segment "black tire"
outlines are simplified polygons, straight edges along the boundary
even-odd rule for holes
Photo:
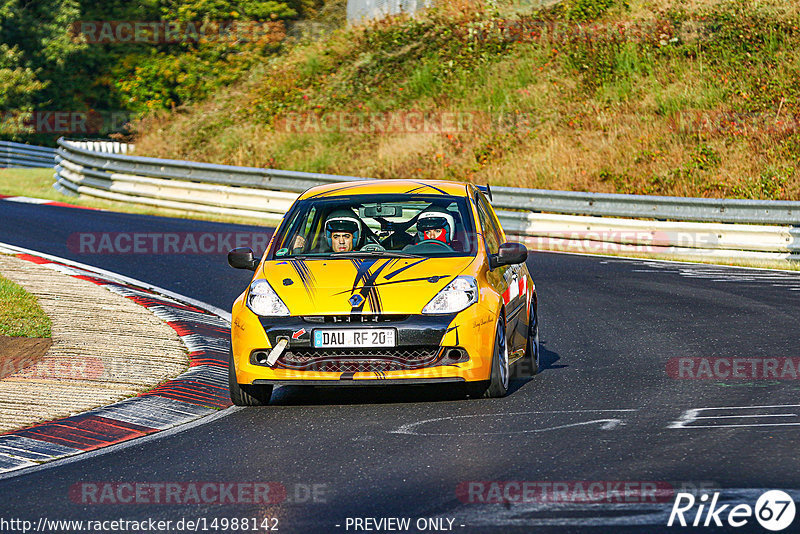
[[[530,377],[534,376],[539,373],[540,359],[539,332],[538,313],[535,302],[532,298],[530,311],[531,323],[529,326],[529,332],[526,345],[526,351],[522,361],[523,369]]]
[[[483,394],[483,398],[498,398],[503,397],[507,394],[510,380],[510,372],[508,360],[508,353],[507,342],[505,336],[505,318],[501,316],[498,321],[496,332],[493,356],[492,361],[492,369],[491,376],[488,387]]]
[[[272,395],[273,385],[252,385],[238,384],[232,354],[228,366],[230,398],[234,405],[239,406],[263,406],[268,404]]]

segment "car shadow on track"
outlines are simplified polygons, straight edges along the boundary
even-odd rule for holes
[[[549,350],[545,347],[545,342],[540,343],[540,372],[546,371],[552,369],[559,369],[567,367],[569,366],[565,364],[554,365],[560,359],[560,355],[556,352]]]
[[[451,385],[428,385],[422,386],[351,387],[284,386],[276,389],[269,404],[298,406],[305,405],[344,405],[367,404],[391,404],[425,402],[426,403],[448,401],[465,400],[465,396],[461,388]]]
[[[342,387],[284,386],[275,389],[270,404],[285,406],[380,404],[425,403],[455,401],[468,401],[465,388],[458,385],[444,384],[441,385],[368,387]],[[535,387],[536,377],[514,375],[518,373],[523,375],[525,371],[520,365],[513,365],[508,395],[513,394],[531,381]],[[553,369],[560,369],[568,366],[554,364],[561,358],[557,353],[549,350],[541,344],[540,373]]]
[[[508,395],[512,395],[527,384],[532,382],[534,386],[537,380],[537,376],[546,371],[560,369],[567,367],[567,365],[557,365],[554,363],[560,359],[560,355],[553,351],[547,349],[542,341],[540,348],[539,374],[533,377],[530,376],[528,370],[519,365],[512,366],[509,386]]]

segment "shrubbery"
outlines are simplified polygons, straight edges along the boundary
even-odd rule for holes
[[[145,0],[138,2],[123,0],[64,0],[42,1],[0,0],[0,111],[7,117],[30,111],[89,112],[93,110],[128,112],[132,115],[170,109],[206,98],[218,88],[239,79],[255,65],[266,61],[282,48],[287,23],[315,14],[324,0]],[[75,30],[77,22],[193,22],[201,29],[220,23],[259,23],[263,30],[244,40],[235,34],[229,39],[202,39],[173,43],[116,42],[112,43],[87,42],[86,36]],[[19,121],[5,120],[0,128],[0,136],[52,144],[56,137],[33,135],[15,127]]]
[[[702,3],[703,8],[690,10],[686,2],[666,0],[656,3],[597,0],[566,0],[547,9],[503,14],[501,2],[453,1],[411,17],[395,17],[361,27],[342,29],[320,41],[301,44],[252,73],[246,82],[216,95],[224,105],[201,104],[170,118],[141,125],[139,144],[162,156],[163,137],[178,138],[178,156],[209,161],[357,175],[486,180],[503,185],[647,194],[800,198],[800,15],[800,11],[776,0],[728,0]],[[288,134],[275,126],[291,111],[317,118],[411,110],[429,113],[466,110],[489,117],[493,123],[472,131],[425,135],[348,131],[335,120],[325,131]]]

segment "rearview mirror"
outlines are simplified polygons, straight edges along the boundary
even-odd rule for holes
[[[400,206],[384,205],[378,204],[374,206],[366,206],[361,209],[361,217],[371,218],[384,217],[398,217],[402,216],[402,210]]]
[[[527,248],[523,245],[518,243],[503,243],[499,248],[499,253],[490,255],[490,268],[493,269],[500,266],[518,264],[524,263],[527,260],[528,252]]]
[[[228,262],[231,267],[238,269],[247,269],[252,271],[256,270],[258,263],[254,256],[253,250],[249,248],[238,248],[231,250],[228,254]]]

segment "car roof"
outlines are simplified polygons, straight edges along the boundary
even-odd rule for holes
[[[312,187],[303,193],[298,200],[304,200],[312,198],[331,198],[339,196],[382,194],[402,194],[407,193],[438,194],[465,197],[468,193],[468,183],[439,180],[382,179],[378,180],[365,180],[334,183]]]

